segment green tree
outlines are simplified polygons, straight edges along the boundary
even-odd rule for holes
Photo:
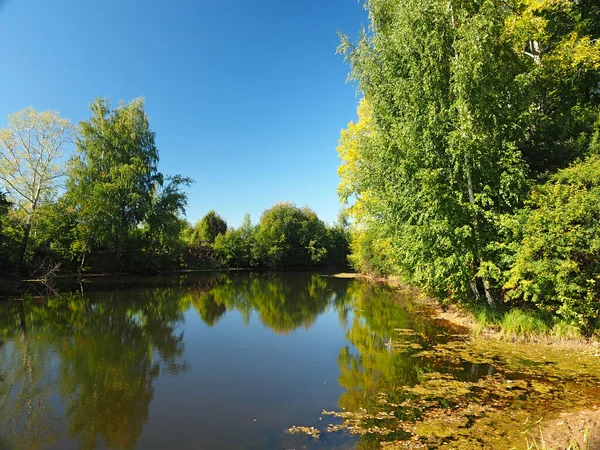
[[[406,1],[371,0],[367,2],[372,30],[363,33],[356,45],[343,37],[341,49],[352,68],[352,78],[356,81],[365,98],[357,129],[342,136],[340,153],[343,157],[341,194],[344,198],[355,197],[355,226],[360,230],[378,229],[376,238],[390,247],[388,266],[402,274],[406,281],[419,285],[440,298],[484,298],[492,304],[496,299],[488,266],[493,265],[487,250],[489,244],[497,241],[497,218],[519,205],[526,191],[526,167],[517,145],[518,135],[515,124],[519,123],[518,85],[515,80],[522,70],[509,44],[502,41],[506,11],[490,1],[450,2],[439,0],[422,4]]]
[[[184,245],[182,234],[186,228],[186,224],[180,216],[184,214],[187,203],[187,194],[180,188],[189,186],[192,182],[191,178],[176,176],[167,178],[167,183],[155,185],[153,193],[151,207],[145,221],[144,231],[146,254],[151,256],[150,262],[155,268],[172,267],[178,268]]]
[[[255,263],[253,258],[254,238],[254,228],[251,222],[249,214],[247,212],[240,227],[236,229],[231,228],[224,234],[217,235],[214,244],[214,249],[219,256],[228,267],[252,267]]]
[[[324,261],[327,254],[327,232],[325,224],[320,220],[314,212],[307,207],[301,209],[290,203],[278,203],[263,213],[257,226],[255,234],[256,244],[254,257],[267,267],[306,266],[320,263]]]
[[[528,163],[532,175],[537,176],[568,166],[577,158],[587,153],[592,127],[598,112],[598,92],[597,87],[600,82],[600,3],[592,1],[552,0],[514,0],[510,2],[511,12],[506,19],[503,40],[511,44],[516,55],[526,70],[519,79],[521,100],[526,107],[523,111],[523,136],[520,147]]]
[[[600,326],[600,156],[596,155],[587,160],[560,171],[546,183],[536,188],[525,208],[512,221],[517,239],[514,256],[504,286],[510,298],[529,301],[541,309],[568,320],[589,333]]]
[[[9,239],[7,231],[8,223],[9,219],[8,215],[11,207],[11,203],[7,199],[5,193],[0,192],[0,257],[5,263],[9,263],[11,260]],[[0,267],[2,267],[3,263]]]
[[[218,235],[227,233],[227,224],[225,220],[213,210],[211,210],[196,224],[196,231],[200,240],[210,245],[214,244]]]
[[[64,175],[64,168],[60,160],[67,145],[72,139],[73,131],[70,121],[60,117],[58,111],[49,111],[37,112],[34,108],[30,107],[9,116],[9,126],[0,130],[0,179],[23,222],[22,240],[18,260],[19,265],[24,262],[31,230],[34,225],[38,208],[49,201],[56,193],[59,179]]]
[[[161,252],[180,236],[181,226],[177,216],[185,208],[186,196],[180,189],[192,180],[178,176],[171,178],[166,177],[158,171],[159,154],[155,144],[155,133],[151,131],[142,98],[138,98],[127,104],[122,103],[112,111],[107,100],[98,99],[90,104],[92,116],[89,120],[81,122],[75,157],[71,159],[67,189],[68,202],[73,205],[77,216],[77,238],[73,246],[80,255],[83,268],[86,253],[103,252],[105,265],[122,268],[135,262],[142,263],[146,260],[145,253]]]
[[[77,238],[77,218],[74,210],[72,206],[68,204],[64,196],[55,202],[44,205],[39,209],[39,215],[35,231],[31,237],[31,250],[34,260],[43,260],[48,258],[52,261],[61,263],[61,268],[68,271],[77,270],[77,259],[79,255],[73,250],[73,244]]]

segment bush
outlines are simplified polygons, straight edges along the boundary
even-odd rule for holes
[[[600,326],[600,156],[592,156],[585,161],[560,171],[547,182],[535,189],[527,206],[527,214],[520,214],[520,237],[512,266],[508,273],[508,279],[505,285],[509,299],[520,299],[534,303],[540,309],[557,315],[589,332]]]
[[[263,213],[257,226],[255,234],[256,244],[256,258],[268,267],[294,267],[315,265],[325,262],[327,255],[327,228],[314,212],[307,207],[301,209],[290,203],[278,203]]]

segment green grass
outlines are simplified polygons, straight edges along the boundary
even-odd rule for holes
[[[519,337],[527,339],[534,339],[537,337],[548,335],[550,330],[550,325],[547,320],[540,314],[535,311],[530,311],[514,308],[505,313],[500,321],[500,325],[502,334],[508,337]]]
[[[527,439],[527,450],[560,450],[556,448],[548,446],[544,440],[542,432],[541,427],[539,432],[540,436],[539,442],[533,435],[533,433],[529,432],[532,436],[531,440]],[[584,431],[583,442],[583,446],[571,439],[571,442],[565,450],[589,450],[590,445],[589,438],[589,430],[586,428]]]
[[[497,308],[492,308],[487,305],[473,304],[468,307],[468,311],[472,316],[477,324],[476,331],[480,332],[486,329],[493,329],[499,331],[502,336],[509,340],[519,339],[532,340],[552,339],[557,340],[582,340],[582,335],[578,328],[547,313],[532,309],[518,308],[505,309]]]

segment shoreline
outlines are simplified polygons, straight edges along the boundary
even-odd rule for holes
[[[600,340],[595,336],[589,338],[582,336],[575,338],[567,338],[555,336],[547,333],[528,336],[504,332],[499,324],[481,326],[472,313],[460,305],[453,303],[442,306],[437,300],[424,294],[416,287],[403,284],[397,277],[380,277],[359,273],[342,272],[331,276],[336,278],[355,279],[361,279],[386,285],[399,292],[412,294],[414,301],[426,307],[435,318],[447,321],[453,325],[465,328],[472,335],[508,342],[521,343],[533,343],[543,345],[565,346],[572,349],[577,348],[583,350],[595,349],[597,353],[593,356],[600,356]]]
[[[431,317],[448,323],[464,330],[470,341],[477,343],[491,344],[494,348],[513,344],[528,349],[540,349],[549,355],[555,355],[566,350],[572,353],[574,358],[600,358],[600,343],[597,338],[587,339],[559,339],[551,335],[539,336],[534,340],[530,337],[508,336],[499,328],[481,327],[471,313],[455,304],[442,307],[438,301],[421,293],[417,288],[403,284],[395,277],[376,277],[358,273],[340,273],[332,276],[339,278],[365,280],[388,286],[398,292],[411,294],[415,302],[426,308]],[[583,449],[600,449],[600,402],[596,405],[585,405],[577,404],[572,408],[566,408],[558,413],[543,417],[531,424],[527,430],[522,433],[527,440],[528,448],[545,449],[558,448]]]

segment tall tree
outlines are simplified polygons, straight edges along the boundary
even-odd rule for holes
[[[165,178],[158,170],[159,153],[155,143],[155,133],[150,129],[149,121],[144,109],[144,99],[138,98],[128,104],[122,103],[111,111],[108,100],[96,99],[90,106],[92,116],[89,120],[81,122],[76,147],[77,154],[70,162],[67,195],[77,214],[77,240],[75,244],[81,256],[81,265],[83,266],[85,254],[91,250],[103,250],[112,260],[123,268],[125,257],[141,253],[148,232],[155,231],[165,232],[166,228],[159,225],[176,223],[173,233],[179,237],[179,222],[167,219],[176,215],[184,208],[186,198],[179,188],[192,180],[174,176],[165,187]]]
[[[34,108],[29,107],[9,116],[9,127],[0,130],[0,179],[17,209],[24,217],[23,235],[19,257],[19,265],[24,261],[30,234],[38,207],[56,193],[59,179],[65,174],[61,160],[64,149],[73,137],[73,129],[69,120],[60,117],[58,111],[49,111],[37,112]]]
[[[524,134],[520,146],[534,176],[555,171],[570,164],[576,159],[586,155],[593,124],[597,116],[600,99],[598,88],[600,76],[600,5],[597,1],[549,0],[513,0],[509,3],[511,13],[507,16],[502,40],[510,44],[526,71],[520,78],[522,100],[528,107],[523,110]]]
[[[490,0],[461,2],[435,0],[424,4],[408,1],[368,0],[371,29],[364,32],[356,45],[343,37],[341,49],[352,66],[351,75],[364,95],[367,109],[361,118],[368,118],[369,130],[357,133],[356,151],[340,151],[350,173],[343,174],[342,195],[358,197],[358,211],[365,207],[366,225],[375,221],[379,240],[389,242],[390,266],[412,282],[443,298],[485,298],[492,304],[495,297],[490,285],[488,244],[497,240],[497,217],[519,204],[526,190],[526,168],[516,143],[519,114],[516,79],[522,70],[509,44],[501,41],[507,12]]]

